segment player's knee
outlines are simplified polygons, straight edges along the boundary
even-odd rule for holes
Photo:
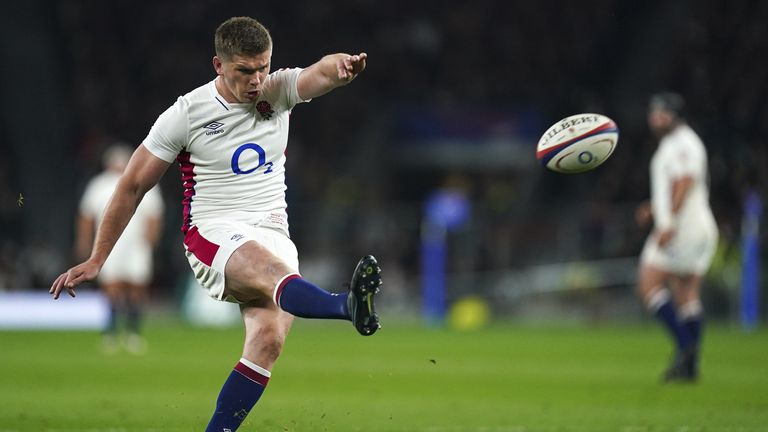
[[[248,337],[246,341],[246,349],[254,354],[258,358],[263,359],[264,362],[269,363],[275,362],[281,353],[285,339],[285,335],[276,327],[262,328],[258,333]]]
[[[682,303],[678,308],[680,320],[686,320],[696,318],[702,316],[704,312],[702,303],[699,299],[695,299]]]
[[[637,295],[643,302],[647,304],[651,297],[663,287],[658,285],[652,285],[645,281],[641,280],[636,286],[635,289]]]
[[[271,338],[266,340],[260,341],[257,350],[259,357],[266,359],[266,362],[273,363],[277,360],[280,355],[282,351],[284,340],[276,338]]]
[[[643,301],[646,307],[649,311],[654,313],[665,304],[670,301],[671,297],[670,291],[663,287],[663,284],[658,286],[654,287],[654,289],[648,292],[644,298],[643,296]]]

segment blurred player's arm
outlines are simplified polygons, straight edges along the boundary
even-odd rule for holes
[[[673,215],[677,214],[681,208],[689,191],[693,185],[694,181],[694,176],[686,175],[675,179],[672,183],[672,198],[671,208]]]
[[[670,208],[672,220],[675,220],[694,182],[693,176],[687,175],[672,180],[671,191],[671,198]],[[660,247],[665,247],[674,236],[675,232],[675,226],[673,226],[660,228],[657,233],[657,240]]]
[[[304,100],[308,100],[323,95],[336,88],[347,84],[353,80],[357,75],[365,69],[367,60],[367,53],[362,53],[355,55],[341,53],[337,53],[325,56],[317,62],[306,68],[299,74],[297,86],[299,96]]]
[[[95,279],[115,244],[130,220],[146,192],[158,183],[170,164],[150,153],[142,144],[136,150],[130,160],[106,208],[89,258],[84,262],[70,269],[58,277],[53,283],[49,292],[57,300],[62,290],[66,287],[70,296],[75,297],[74,288],[81,283]]]

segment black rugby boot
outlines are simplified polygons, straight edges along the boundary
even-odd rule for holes
[[[690,348],[686,350],[678,353],[670,366],[665,372],[663,377],[663,381],[669,383],[673,382],[688,383],[695,382],[698,378],[698,368],[697,361],[698,354],[696,348]]]
[[[375,258],[371,255],[367,255],[361,259],[355,268],[350,283],[347,304],[351,319],[356,329],[361,335],[368,336],[376,332],[381,326],[375,310],[374,297],[380,290],[382,284],[381,275],[381,270]]]

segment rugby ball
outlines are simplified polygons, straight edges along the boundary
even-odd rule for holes
[[[591,170],[602,164],[614,151],[618,142],[619,130],[615,122],[606,116],[592,113],[584,113],[570,116],[558,121],[545,132],[538,142],[536,156],[542,165],[551,170],[562,173],[579,173]]]

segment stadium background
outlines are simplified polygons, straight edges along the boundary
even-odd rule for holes
[[[4,3],[0,17],[0,310],[14,293],[37,291],[37,303],[15,311],[30,323],[74,305],[89,305],[88,289],[54,304],[45,293],[54,277],[71,264],[75,210],[86,181],[99,170],[101,151],[116,140],[138,144],[157,116],[181,94],[211,79],[212,35],[218,22],[235,15],[252,15],[270,27],[275,41],[274,68],[310,64],[328,51],[369,52],[369,69],[350,86],[297,108],[292,118],[288,165],[290,220],[306,277],[339,290],[357,256],[371,251],[381,259],[387,288],[379,306],[386,326],[374,338],[360,338],[341,323],[298,320],[265,396],[240,430],[408,432],[595,432],[766,431],[768,423],[768,349],[765,326],[745,333],[739,325],[744,196],[751,190],[764,198],[768,184],[768,65],[761,59],[768,50],[768,1],[542,1],[297,1],[281,2],[28,0]],[[144,356],[100,354],[97,331],[0,330],[0,432],[192,431],[206,422],[222,381],[241,352],[241,325],[212,328],[191,327],[178,312],[190,284],[179,233],[181,188],[177,169],[172,167],[161,183],[167,209],[146,331],[150,349]],[[647,233],[633,225],[634,207],[648,196],[648,161],[654,144],[645,124],[646,98],[659,89],[676,89],[689,100],[692,122],[709,148],[713,206],[722,237],[718,255],[706,281],[704,302],[709,315],[700,383],[692,386],[661,386],[657,379],[671,352],[661,327],[645,315],[633,294],[636,258]],[[423,326],[421,318],[421,243],[427,229],[425,202],[438,190],[461,190],[471,205],[468,219],[448,232],[448,301],[472,295],[491,305],[494,321],[480,331],[462,332],[448,326]],[[615,118],[623,133],[612,159],[594,172],[573,176],[556,175],[538,166],[533,155],[537,138],[550,123],[571,114],[592,110]],[[470,301],[466,316],[478,318]],[[758,241],[765,248],[765,222]]]
[[[634,207],[648,196],[648,162],[654,143],[644,122],[647,96],[661,89],[676,89],[688,99],[691,121],[709,147],[713,206],[721,232],[720,252],[706,283],[705,306],[715,318],[737,319],[744,195],[751,187],[764,196],[768,182],[768,64],[756,60],[768,51],[768,3],[756,1],[646,1],[457,2],[295,1],[260,7],[251,2],[119,1],[101,2],[32,0],[5,5],[1,20],[3,133],[0,164],[0,290],[46,289],[57,273],[71,264],[75,209],[86,181],[100,169],[100,153],[115,140],[138,144],[156,118],[177,96],[212,78],[212,33],[222,20],[232,15],[253,15],[271,30],[275,43],[273,68],[310,64],[325,53],[367,51],[370,67],[353,85],[294,110],[288,154],[288,201],[293,236],[301,253],[304,274],[334,288],[347,278],[348,264],[364,253],[375,252],[386,271],[387,293],[381,300],[392,312],[418,313],[420,306],[420,246],[426,198],[442,187],[463,190],[472,205],[469,221],[448,234],[448,300],[474,293],[490,301],[497,317],[554,317],[566,312],[590,319],[644,316],[631,292],[635,260],[647,232],[634,226]],[[617,120],[622,134],[617,151],[606,165],[589,174],[567,176],[546,172],[536,164],[533,148],[540,133],[555,120],[577,112],[601,112]],[[151,295],[156,304],[176,305],[190,275],[180,246],[180,177],[173,166],[161,182],[168,212]],[[537,291],[562,291],[549,296]]]

